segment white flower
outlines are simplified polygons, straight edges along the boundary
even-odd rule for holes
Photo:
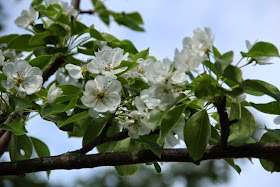
[[[212,46],[214,41],[214,36],[211,29],[212,28],[206,27],[202,30],[199,28],[196,29],[192,32],[194,32],[194,36],[193,36],[191,44],[191,48],[194,49],[200,50],[205,52],[206,51],[210,49],[211,49]],[[188,49],[190,42],[189,44],[190,40],[185,38],[183,44],[184,42],[184,48],[187,47]]]
[[[145,82],[147,83],[148,81],[145,75],[147,70],[148,70],[149,65],[153,63],[153,60],[152,59],[148,59],[146,60],[142,58],[141,58],[137,60],[138,66],[137,66],[131,70],[127,72],[123,75],[126,78],[130,77],[133,78],[138,78],[138,79],[140,78]]]
[[[19,60],[15,63],[11,62],[5,65],[2,70],[5,75],[7,76],[7,80],[5,80],[1,81],[2,86],[8,89],[15,87],[18,92],[23,96],[26,95],[24,94],[30,95],[40,90],[42,86],[43,80],[42,76],[42,72],[39,68],[30,66],[28,62],[24,60]]]
[[[147,109],[153,109],[160,105],[160,99],[153,98],[152,95],[151,91],[148,89],[144,89],[146,90],[142,90],[139,97],[140,99],[141,100],[142,100],[144,104]],[[138,97],[135,98],[135,103],[139,102],[139,106],[141,104],[139,100],[138,102]]]
[[[121,101],[120,93],[121,89],[121,84],[119,81],[115,80],[109,81],[106,77],[102,76],[98,76],[93,80],[89,80],[86,84],[84,93],[81,99],[84,105],[90,108],[92,108],[97,112],[101,112],[114,111],[120,103]]]
[[[57,87],[56,88],[56,84],[54,82],[49,88],[47,95],[48,102],[50,103],[52,102],[63,93],[62,89]]]
[[[128,53],[127,52],[124,56],[123,53],[123,49],[119,48],[115,48],[113,49],[111,48],[112,47],[104,46],[101,51],[97,52],[95,52],[95,56],[96,56],[91,62],[87,64],[87,67],[90,72],[96,74],[108,75],[111,76],[119,73],[126,70],[127,68],[128,67],[124,67],[116,69],[115,68],[119,66],[123,60],[124,60],[128,57]]]
[[[0,50],[0,66],[3,66],[7,63],[4,62],[5,58],[3,54],[1,48]]]
[[[73,85],[79,87],[84,87],[84,80],[82,79],[76,79],[68,75],[65,69],[63,68],[59,68],[56,73],[56,81],[57,81],[59,85],[67,85],[65,84]]]
[[[207,59],[207,56],[206,56],[204,51],[197,50],[191,49],[184,49],[180,52],[177,48],[175,51],[174,64],[175,68],[180,71],[189,72],[195,70],[203,61]]]
[[[273,122],[277,125],[279,125],[280,123],[280,116],[276,116],[278,117],[274,118]]]
[[[244,93],[240,95],[235,98],[233,98],[233,102],[240,103],[244,101],[245,101],[246,97],[246,93],[245,95]]]
[[[21,13],[21,17],[20,15],[15,21],[15,23],[18,27],[26,29],[28,26],[33,24],[36,19],[38,19],[39,15],[39,14],[34,8],[30,6],[29,9],[29,11],[25,10],[24,9]]]
[[[128,115],[128,119],[124,124],[124,128],[128,129],[128,135],[132,138],[137,139],[139,136],[148,134],[152,131],[150,130],[152,129],[147,126],[148,122],[148,119],[145,113],[144,112],[136,111],[137,110],[130,112]]]
[[[257,64],[262,65],[273,64],[270,62],[269,61],[273,58],[269,57],[257,57],[259,58],[255,58]],[[246,48],[247,46],[248,52],[257,42],[256,40],[252,45],[247,39],[245,42],[246,44]]]
[[[79,66],[72,64],[67,64],[65,67],[65,68],[68,72],[71,77],[75,79],[82,79],[86,72],[88,71],[86,65]]]

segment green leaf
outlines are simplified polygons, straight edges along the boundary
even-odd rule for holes
[[[84,146],[86,145],[97,137],[102,131],[106,125],[108,120],[108,118],[104,117],[102,118],[92,119],[89,123],[84,135],[82,143],[83,147]]]
[[[50,152],[48,147],[45,143],[38,139],[34,137],[30,137],[31,140],[33,144],[35,151],[39,157],[43,157],[50,156]]]
[[[235,169],[238,173],[239,175],[241,172],[241,168],[237,165],[234,163],[234,159],[230,158],[226,159],[224,159],[231,167]]]
[[[28,45],[32,46],[36,45],[34,46],[39,45],[45,45],[50,42],[49,41],[49,40],[46,38],[52,34],[50,31],[46,31],[41,33],[36,34],[29,39],[28,44]]]
[[[8,45],[7,48],[12,49],[18,50],[21,51],[31,51],[38,47],[40,45],[35,46],[31,46],[29,45],[29,41],[32,36],[33,35],[24,34],[26,35],[20,35],[14,38],[11,41]]]
[[[64,122],[58,124],[59,129],[60,128],[68,124],[82,119],[86,117],[88,117],[88,111],[85,111],[81,112],[77,114],[72,115],[72,116],[65,121],[62,121]]]
[[[195,96],[198,98],[211,98],[217,96],[218,96],[219,93],[217,87],[215,79],[212,76],[204,74],[196,78],[193,82],[194,83],[198,84],[197,85],[195,89]]]
[[[127,67],[127,69],[126,70],[121,72],[117,74],[119,76],[129,71],[139,65],[139,63],[126,61],[122,61],[120,65],[116,68],[114,69],[122,68],[123,67]]]
[[[11,161],[23,160],[28,159],[31,157],[32,153],[32,143],[28,136],[26,135],[16,136],[12,134],[9,146],[9,153]]]
[[[11,34],[9,35],[5,35],[0,37],[0,44],[6,43],[7,44],[15,38],[19,36],[18,34]]]
[[[105,41],[107,40],[100,34],[100,32],[95,29],[91,27],[90,30],[90,36],[98,40]]]
[[[216,57],[216,61],[215,66],[217,70],[220,70],[218,71],[222,74],[227,67],[232,63],[234,55],[233,51],[229,51],[218,58],[219,57]]]
[[[10,131],[15,135],[17,135],[17,136],[26,134],[27,132],[25,128],[25,122],[23,118],[18,118],[7,125],[3,124],[0,125],[0,129],[2,129]]]
[[[180,118],[186,107],[186,105],[182,104],[184,105],[181,105],[177,106],[170,110],[166,113],[164,115],[161,122],[160,135],[157,141],[161,146],[163,143],[164,138],[168,135],[177,124]]]
[[[150,147],[152,152],[160,158],[161,158],[162,150],[163,152],[163,147],[161,146],[157,143],[157,139],[159,138],[159,135],[155,134],[151,135],[148,135],[140,136],[138,140],[142,142],[143,143],[148,144]]]
[[[121,25],[123,25],[133,30],[138,31],[144,31],[144,30],[140,25],[144,24],[143,23],[143,21],[139,13],[135,12],[128,14],[124,13],[126,12],[118,13],[110,11],[110,13],[114,18],[117,23]]]
[[[161,169],[160,165],[156,162],[153,162],[153,164],[156,170],[156,172],[160,174],[161,173]]]
[[[44,118],[50,115],[63,112],[68,110],[71,109],[72,105],[71,105],[70,109],[67,104],[59,104],[55,103],[51,103],[49,104],[48,104],[42,108],[42,111],[41,109],[40,113],[42,117],[43,118]],[[73,108],[75,105],[74,103],[74,105]]]
[[[82,23],[76,20],[77,19],[72,19],[74,20],[71,22],[71,29],[72,33],[70,34],[75,35],[79,35],[87,32],[88,31],[88,27]]]
[[[257,42],[248,52],[248,53],[241,52],[242,56],[245,57],[250,57],[254,58],[261,57],[279,57],[278,49],[272,44],[271,43],[263,42]]]
[[[263,104],[258,104],[251,102],[250,101],[251,106],[260,111],[266,113],[271,114],[280,115],[280,103],[276,101],[272,102]]]
[[[211,127],[207,111],[205,110],[200,110],[202,111],[196,113],[190,117],[190,118],[186,123],[184,129],[184,139],[188,149],[190,155],[194,160],[198,160],[202,157],[208,143],[211,136]]]
[[[147,59],[149,55],[149,47],[148,49],[141,51],[135,55],[134,56],[132,59],[135,63],[138,59],[142,58],[145,59]]]
[[[9,102],[12,108],[16,111],[18,111],[26,109],[32,107],[33,105],[25,99],[19,98],[13,95],[12,94],[9,98]]]
[[[37,57],[31,60],[29,63],[31,66],[41,68],[39,69],[44,70],[48,65],[54,61],[54,59],[52,55],[44,55]]]
[[[278,101],[280,101],[280,94],[278,88],[273,85],[270,84],[263,81],[257,80],[253,80],[247,79],[249,80],[245,80],[243,84],[244,84],[244,89],[245,93],[249,93],[248,94],[260,96],[266,94],[274,98]]]
[[[156,108],[152,110],[151,113],[150,117],[148,122],[152,130],[154,130],[159,126],[160,126],[164,112],[163,112],[157,108]]]
[[[136,48],[132,42],[128,40],[124,40],[120,41],[114,41],[107,43],[113,48],[119,47],[123,49],[124,49],[125,52],[130,52],[128,53],[134,54],[138,53],[138,52]]]
[[[226,67],[223,73],[223,77],[227,78],[237,83],[242,83],[242,72],[239,68],[235,66],[230,65]]]
[[[230,127],[230,131],[231,133],[228,139],[228,143],[231,145],[236,146],[240,146],[246,143],[250,138],[253,134],[255,129],[255,121],[254,117],[245,107],[241,106],[241,116],[240,118],[240,113],[235,110],[231,110],[230,115],[230,119],[238,119],[238,122],[231,125]]]
[[[260,159],[260,162],[264,169],[268,171],[275,172],[273,171],[280,172],[280,164],[279,155],[274,155],[276,156],[272,156],[272,158],[268,160],[264,159]],[[266,143],[273,142],[280,142],[280,130],[278,129],[276,130],[270,130],[262,136],[260,142]]]
[[[133,165],[129,165],[119,166],[115,166],[116,171],[117,169],[118,175],[119,175],[123,177],[128,176],[130,176],[136,173],[139,167],[139,164],[135,164]]]

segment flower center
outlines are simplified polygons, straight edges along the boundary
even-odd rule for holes
[[[141,74],[145,73],[144,72],[144,70],[142,68],[136,67],[137,72]]]
[[[24,78],[20,76],[21,77],[15,77],[14,79],[14,83],[17,87],[18,86],[24,83],[25,81],[25,79]]]
[[[105,71],[110,71],[114,69],[109,65],[108,64],[105,68]]]
[[[86,66],[84,65],[82,67],[81,65],[81,70],[83,77],[87,72],[88,70]]]
[[[101,91],[95,94],[95,98],[97,98],[99,100],[104,100],[105,99],[105,95],[106,93],[104,89],[103,91]]]

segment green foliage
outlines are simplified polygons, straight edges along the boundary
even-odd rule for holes
[[[248,53],[241,52],[242,56],[245,57],[250,57],[254,58],[261,57],[279,57],[278,49],[272,44],[271,43],[263,42],[257,42],[248,52]]]

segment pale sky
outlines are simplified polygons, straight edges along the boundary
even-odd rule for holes
[[[253,42],[256,40],[271,42],[280,48],[280,13],[279,9],[280,5],[280,0],[237,0],[233,1],[221,0],[123,0],[106,0],[106,5],[111,9],[117,11],[138,11],[143,16],[146,32],[142,33],[132,31],[114,23],[108,28],[95,17],[86,15],[81,16],[82,21],[88,25],[95,24],[96,29],[110,33],[121,39],[130,39],[140,51],[150,47],[150,54],[158,59],[162,59],[166,57],[173,58],[175,48],[182,49],[182,39],[187,36],[192,36],[192,30],[198,27],[210,26],[215,34],[215,40],[214,45],[222,52],[226,52],[233,49],[235,54],[235,62],[239,61],[240,51],[246,51],[245,40]],[[52,156],[80,148],[82,140],[75,138],[68,139],[66,133],[59,131],[54,124],[40,120],[37,118],[27,125],[28,134],[37,137],[47,143],[51,151]],[[263,186],[268,185],[271,187],[277,186],[280,175],[279,173],[270,173],[264,170],[260,165],[258,160],[253,160],[254,166],[248,160],[244,160],[241,165],[242,171],[240,177],[236,172],[232,170],[230,183],[219,185],[232,187],[239,186]],[[277,76],[280,69],[280,63],[279,59],[272,59],[273,65],[249,67],[244,69],[244,78],[259,79],[269,82],[280,88],[280,82]],[[11,0],[4,2],[4,9],[9,10],[6,28],[0,35],[20,32],[24,33],[25,31],[17,28],[13,23],[16,17],[20,15],[21,10],[28,8],[30,0],[23,0],[19,1]],[[74,179],[79,177],[84,178],[102,170],[102,168],[88,169],[68,171],[52,171],[50,178],[50,182],[55,183],[71,184]],[[271,128],[279,128],[279,126],[274,125],[272,121],[275,116],[266,115],[254,112],[255,115],[260,122]],[[90,0],[82,0],[81,9],[86,10],[92,6]],[[263,97],[261,101],[253,97],[248,98],[258,103],[270,100],[268,97]],[[68,177],[61,177],[63,175]]]

